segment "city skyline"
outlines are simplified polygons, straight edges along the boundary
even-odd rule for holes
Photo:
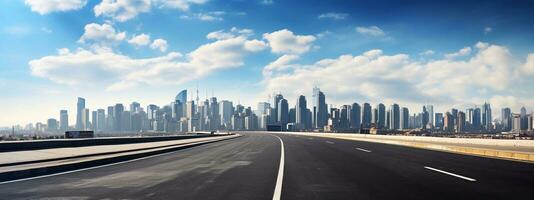
[[[526,1],[489,1],[481,8],[477,2],[453,3],[420,1],[415,12],[410,5],[394,2],[386,6],[364,1],[313,2],[313,7],[298,2],[260,1],[232,2],[206,1],[187,1],[177,4],[147,0],[137,4],[76,0],[61,6],[43,1],[18,1],[10,0],[0,2],[5,11],[1,13],[0,30],[0,101],[9,115],[0,115],[0,127],[39,121],[43,122],[58,115],[58,109],[76,110],[70,99],[81,96],[91,100],[86,107],[101,108],[120,102],[127,103],[134,99],[141,103],[163,105],[180,89],[194,90],[199,85],[201,97],[206,93],[247,105],[253,105],[276,92],[282,92],[292,105],[299,95],[312,96],[310,88],[317,86],[330,97],[327,103],[339,106],[353,102],[383,103],[387,106],[396,103],[412,110],[420,110],[422,105],[432,104],[437,111],[453,107],[463,110],[486,101],[498,109],[505,107],[517,110],[524,106],[529,110],[534,110],[534,55],[531,40],[534,30],[529,24],[534,15],[529,9],[533,5]],[[298,17],[291,14],[295,9],[300,9]],[[492,116],[499,116],[500,112],[493,109]],[[69,121],[76,121],[70,114]]]
[[[130,104],[118,103],[106,107],[96,108],[86,108],[86,99],[79,96],[76,103],[75,124],[69,124],[69,117],[68,110],[59,110],[59,118],[49,118],[45,123],[39,122],[16,126],[17,131],[26,131],[26,133],[41,133],[56,134],[71,130],[92,130],[100,133],[143,132],[181,132],[235,130],[274,130],[336,132],[354,132],[379,134],[394,133],[401,131],[417,130],[433,134],[448,133],[495,133],[502,132],[525,133],[532,130],[534,112],[530,111],[523,107],[515,113],[508,107],[499,108],[501,114],[493,117],[493,110],[488,102],[464,109],[451,108],[444,110],[437,110],[430,104],[422,105],[421,111],[413,110],[396,103],[387,106],[382,103],[372,105],[366,102],[355,102],[336,106],[328,103],[328,97],[318,87],[314,87],[309,101],[304,95],[300,95],[293,104],[280,93],[274,94],[271,98],[253,105],[245,105],[222,99],[206,94],[205,98],[200,98],[198,89],[190,93],[186,90],[180,91],[170,103],[162,105],[148,104],[144,105],[134,100]]]

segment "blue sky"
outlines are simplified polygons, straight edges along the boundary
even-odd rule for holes
[[[117,103],[141,102],[144,106],[150,103],[162,105],[170,102],[175,94],[183,89],[193,90],[199,85],[201,97],[214,90],[217,97],[254,106],[259,101],[266,101],[269,94],[281,91],[292,104],[300,93],[311,97],[312,86],[319,86],[327,95],[327,102],[337,106],[354,102],[387,103],[395,102],[419,112],[421,104],[434,104],[438,111],[445,111],[451,107],[463,108],[490,101],[497,115],[501,106],[509,106],[516,110],[523,105],[533,110],[534,98],[534,53],[534,29],[531,25],[533,3],[520,1],[463,1],[459,2],[427,1],[280,1],[153,0],[122,1],[82,0],[45,1],[33,0],[6,0],[0,2],[0,101],[4,107],[0,122],[0,126],[40,121],[59,116],[59,109],[68,109],[73,120],[76,96],[87,97],[88,107],[94,109]]]

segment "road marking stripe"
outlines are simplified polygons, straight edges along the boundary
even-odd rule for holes
[[[84,171],[101,168],[106,167],[133,162],[146,159],[167,155],[172,153],[176,153],[178,151],[173,151],[165,153],[159,154],[158,154],[150,156],[129,160],[113,163],[97,166],[86,168],[69,171],[61,172],[52,174],[44,175],[33,177],[26,178],[13,180],[8,181],[0,182],[0,185],[18,182],[49,177],[62,175],[67,174]],[[206,142],[214,141],[216,140],[206,140],[208,141],[203,141],[196,143],[192,143],[195,144]],[[187,149],[191,149],[194,148],[199,146],[194,146]],[[192,144],[187,144],[190,145]]]
[[[326,143],[332,144],[336,144],[335,143],[330,141],[326,141]]]
[[[476,179],[471,178],[460,175],[445,171],[437,169],[431,167],[425,166],[424,168],[434,171],[438,172],[452,176],[460,178],[466,180],[473,182],[477,181],[476,180]]]
[[[284,153],[284,144],[281,138],[277,136],[273,135],[279,139],[281,148],[280,163],[278,173],[276,184],[273,196],[273,200],[280,200],[281,196],[283,179],[284,169],[284,162],[285,158]]]
[[[360,148],[355,148],[358,150],[370,153],[372,151],[364,149]]]

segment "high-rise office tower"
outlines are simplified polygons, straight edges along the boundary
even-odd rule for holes
[[[66,110],[60,110],[60,131],[67,131],[69,126],[68,117],[68,111]]]
[[[221,125],[228,125],[225,127],[229,127],[232,118],[234,107],[233,109],[233,104],[231,101],[223,100],[219,102],[219,109],[221,121]]]
[[[400,127],[400,108],[398,104],[392,104],[390,108],[391,112],[390,119],[390,126],[389,126],[391,130],[398,130]]]
[[[84,124],[83,121],[83,113],[85,109],[85,99],[80,97],[78,97],[77,106],[77,112],[76,125],[76,129],[81,130],[85,130]]]
[[[56,119],[52,118],[51,118],[47,120],[47,131],[50,132],[57,132],[58,130],[58,123]]]
[[[428,124],[427,128],[428,128],[432,129],[434,126],[434,112],[433,105],[426,105],[426,107],[428,114],[429,118],[428,120]]]
[[[527,130],[528,128],[528,120],[527,111],[525,107],[521,107],[520,112],[520,130]]]
[[[277,108],[278,106],[278,112],[277,110],[278,117],[277,119],[283,130],[286,130],[286,126],[288,122],[289,114],[288,104],[287,100],[282,98],[279,102]]]
[[[340,130],[344,131],[349,130],[350,126],[350,116],[351,106],[349,105],[344,105],[340,108],[339,113],[340,111],[339,121],[339,125],[338,130]]]
[[[97,116],[97,111],[92,111],[91,116],[91,130],[97,131],[96,130],[98,125]]]
[[[196,109],[195,106],[195,102],[193,101],[187,101],[186,106],[186,114],[185,116],[190,119],[195,118]]]
[[[136,113],[140,111],[141,107],[140,103],[136,102],[132,102],[130,105],[130,112],[132,113]]]
[[[361,116],[362,121],[362,125],[361,123],[362,128],[369,128],[371,127],[372,109],[369,103],[364,103],[363,105],[362,114],[362,118]]]
[[[276,94],[273,99],[274,111],[274,115],[278,117],[276,117],[276,122],[278,123],[280,122],[278,116],[279,116],[278,112],[279,108],[278,109],[279,103],[283,98],[283,95],[281,94]]]
[[[501,121],[502,127],[504,131],[509,131],[511,130],[512,122],[511,109],[509,108],[502,108],[501,111]]]
[[[461,133],[465,132],[466,122],[466,117],[465,113],[460,111],[458,114],[456,121],[456,131],[457,133]]]
[[[429,115],[430,115],[426,107],[427,106],[423,106],[422,116],[421,127],[419,128],[426,129],[429,123],[429,119],[430,119]]]
[[[435,113],[435,122],[434,124],[436,129],[444,130],[443,129],[444,121],[443,117],[443,113]]]
[[[267,102],[259,102],[257,105],[257,112],[256,114],[260,116],[267,113],[270,108],[270,104]]]
[[[400,120],[400,129],[409,129],[409,119],[410,115],[409,113],[409,109],[405,107],[402,107],[401,111]]]
[[[123,104],[122,104],[119,103],[114,106],[114,130],[117,131],[123,131],[122,122],[124,115],[123,116],[124,108]]]
[[[472,128],[474,130],[480,130],[481,128],[481,109],[479,108],[475,108],[473,111]]]
[[[82,126],[81,130],[89,130],[90,128],[90,110],[88,109],[84,109],[82,112]]]
[[[360,129],[361,123],[361,108],[359,104],[357,103],[353,103],[351,107],[350,114],[350,125],[351,129],[358,130]]]
[[[97,120],[96,118],[97,123],[96,128],[95,130],[99,131],[103,131],[104,130],[106,126],[105,125],[106,121],[105,114],[105,110],[103,109],[98,109],[97,112]]]
[[[492,113],[490,104],[489,104],[486,102],[485,102],[482,109],[482,124],[484,129],[487,130],[491,130],[492,128]]]
[[[443,130],[447,132],[453,132],[454,128],[454,119],[453,115],[449,112],[448,112],[444,114],[444,120],[443,118],[444,123],[443,128],[444,126]]]
[[[377,128],[379,129],[383,129],[385,127],[386,123],[386,108],[384,104],[381,103],[377,105],[378,115]]]
[[[312,123],[314,128],[322,129],[327,123],[328,118],[327,120],[328,111],[324,93],[317,87],[313,87],[312,100],[313,104],[312,111],[313,120],[312,118],[313,123]]]
[[[297,129],[305,129],[309,127],[306,127],[306,120],[307,102],[305,98],[306,97],[302,95],[301,94],[297,100],[295,110],[295,123],[297,127]]]

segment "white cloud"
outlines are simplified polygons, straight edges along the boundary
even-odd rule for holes
[[[150,46],[153,49],[158,49],[162,52],[165,52],[167,50],[168,46],[168,45],[166,40],[159,38],[161,39],[158,39],[154,40]]]
[[[493,28],[489,27],[485,27],[484,29],[484,33],[486,34],[489,33],[493,31]]]
[[[140,13],[150,12],[151,6],[151,0],[102,0],[102,2],[94,7],[95,16],[103,16],[111,18],[117,21],[122,22],[129,20],[135,17]]]
[[[141,35],[136,35],[131,38],[131,39],[127,42],[137,47],[145,46],[149,44],[150,44],[150,36],[146,34],[139,34]]]
[[[220,30],[212,32],[211,32],[205,37],[208,39],[216,39],[216,40],[233,38],[239,36],[243,36],[247,37],[252,35],[255,33],[250,29],[241,29],[234,27],[232,28],[231,28],[229,32],[228,32],[224,30]]]
[[[264,5],[270,5],[274,3],[274,1],[272,0],[261,0],[260,3]]]
[[[263,38],[267,40],[271,49],[273,53],[286,54],[301,54],[309,51],[312,46],[312,44],[316,39],[316,37],[312,35],[296,35],[292,32],[286,29],[281,30],[270,33],[263,34]]]
[[[512,97],[514,93],[509,93],[512,82],[518,80],[515,72],[521,64],[514,60],[508,49],[502,46],[487,44],[486,48],[476,49],[476,53],[464,61],[458,61],[446,59],[420,62],[404,54],[384,55],[381,50],[372,50],[355,56],[351,55],[343,55],[337,58],[320,60],[312,64],[296,64],[297,57],[281,57],[264,68],[264,80],[265,90],[263,96],[277,90],[281,92],[291,100],[301,94],[309,94],[309,89],[317,85],[328,94],[330,103],[348,103],[353,102],[355,97],[359,101],[382,102],[389,103],[396,102],[408,106],[431,102],[440,105],[454,106],[463,105],[472,105],[491,98],[493,94],[507,94]],[[525,85],[521,86],[514,85],[514,87],[524,87],[517,90],[528,90],[529,86]],[[534,55],[526,61],[534,60]]]
[[[198,5],[204,4],[209,1],[207,0],[158,0],[158,3],[161,4],[161,7],[170,8],[177,8],[181,10],[185,11],[189,10],[191,5],[197,4]]]
[[[521,68],[521,72],[526,74],[529,75],[534,75],[534,54],[529,54],[527,58],[526,62]]]
[[[127,37],[125,32],[119,32],[114,29],[114,27],[108,24],[101,24],[92,23],[88,24],[84,27],[84,34],[80,37],[79,42],[82,43],[91,43],[95,44],[99,46],[110,46],[115,43],[123,40]]]
[[[424,56],[430,56],[435,54],[436,53],[432,50],[426,50],[420,53],[419,54],[419,55]]]
[[[343,20],[345,19],[350,15],[346,13],[338,13],[334,12],[331,12],[327,13],[319,14],[318,19],[328,19],[339,20]]]
[[[66,11],[77,10],[82,8],[87,4],[87,0],[25,0],[25,4],[31,7],[31,10],[38,13],[42,15],[47,14],[53,12],[61,12]]]
[[[385,32],[383,30],[376,26],[371,26],[367,27],[356,27],[356,31],[361,34],[363,35],[372,36],[385,36]]]
[[[471,47],[465,47],[463,48],[458,51],[454,53],[450,53],[445,55],[446,58],[449,59],[453,59],[457,57],[460,57],[468,55],[471,53]],[[479,45],[480,44],[477,44],[477,48]]]
[[[93,85],[111,90],[124,90],[141,84],[152,85],[174,85],[183,83],[203,77],[220,70],[244,66],[244,57],[248,54],[267,48],[264,43],[261,49],[262,41],[247,39],[244,35],[231,38],[218,40],[201,46],[184,56],[173,51],[164,56],[144,59],[136,59],[111,51],[102,51],[90,50],[81,48],[73,52],[66,49],[59,49],[57,55],[46,56],[29,62],[32,75],[48,79],[57,83],[81,87]],[[156,39],[152,45],[164,40]],[[162,42],[155,46],[161,50]]]
[[[202,21],[206,21],[210,22],[217,21],[222,21],[224,20],[222,16],[223,15],[227,14],[226,13],[221,11],[213,11],[215,12],[201,13],[195,13],[187,15],[183,15],[179,17],[182,19],[188,20],[195,19]]]

